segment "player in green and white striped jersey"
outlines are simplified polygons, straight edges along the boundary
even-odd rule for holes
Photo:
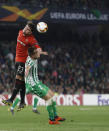
[[[30,55],[29,57],[28,55],[27,60],[25,64],[25,68],[27,68],[25,69],[30,68],[29,72],[27,76],[25,76],[25,82],[27,86],[30,85],[30,87],[35,86],[37,82],[38,83],[39,83],[38,72],[37,73],[38,66],[38,62],[36,58],[35,60],[31,59]]]
[[[46,105],[49,116],[49,124],[61,124],[57,121],[64,121],[65,119],[58,116],[57,114],[56,107],[56,103],[54,93],[45,85],[39,80],[38,75],[38,60],[36,59],[40,58],[41,53],[37,52],[37,50],[33,47],[32,47],[28,49],[28,53],[29,55],[26,61],[25,66],[25,78],[26,90],[27,92],[35,94],[46,101]],[[43,54],[47,55],[47,52],[43,52]]]
[[[49,89],[48,87],[44,85],[40,80],[39,82],[38,73],[38,60],[37,60],[40,56],[40,54],[37,54],[37,50],[36,49],[34,53],[38,55],[32,55],[34,56],[34,60],[32,57],[28,56],[25,64],[25,77],[26,91],[27,92],[29,93],[30,92],[34,94],[36,94],[40,97],[42,98],[42,97],[46,95]],[[33,53],[30,53],[34,48],[30,48],[29,50],[29,54],[31,55]],[[44,90],[43,88],[44,86]]]

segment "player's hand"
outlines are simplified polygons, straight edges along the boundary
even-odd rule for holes
[[[48,55],[48,52],[43,52],[40,54],[47,55]]]

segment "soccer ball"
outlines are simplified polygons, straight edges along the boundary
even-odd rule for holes
[[[37,31],[41,33],[43,33],[47,32],[48,28],[48,25],[44,22],[39,22],[37,25]]]

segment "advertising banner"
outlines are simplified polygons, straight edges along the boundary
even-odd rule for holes
[[[35,7],[31,8],[26,6],[15,6],[5,5],[1,5],[0,8],[0,22],[24,22],[28,20],[39,21],[46,21],[55,23],[58,22],[64,23],[63,22],[67,23],[84,24],[100,24],[109,23],[109,13],[108,9],[107,11],[94,10],[80,9],[64,8],[65,9],[57,8],[47,8]]]
[[[54,96],[56,97],[56,102],[58,106],[75,106],[73,105],[80,106],[80,105],[87,106],[105,106],[109,105],[109,95],[107,94],[92,94],[76,95],[65,95],[62,94]],[[39,99],[38,104],[40,106],[45,106],[46,104],[44,100],[40,98],[35,95],[28,94],[30,95],[26,95],[25,99],[26,103],[26,105],[33,105],[34,99],[36,96]],[[6,94],[7,95],[0,95],[0,105],[4,106],[3,105],[5,104],[2,103],[2,99],[6,99],[10,98],[10,95]],[[19,97],[21,96],[17,95],[18,98],[21,98]]]
[[[109,95],[107,94],[93,94],[95,95],[88,94],[84,94],[83,97],[83,105],[92,106],[90,105],[95,106],[102,106],[109,105]]]
[[[75,105],[80,106],[78,105],[83,105],[83,100],[81,95],[56,95],[58,96],[54,96],[56,97],[56,101],[57,105],[62,105],[65,106],[63,105],[67,106],[71,106]],[[46,104],[44,100],[40,98],[35,95],[34,95],[28,94],[30,95],[26,95],[25,101],[26,99],[26,105],[32,105],[34,100],[34,97],[37,97],[39,99],[38,104],[39,105],[43,106],[42,105],[44,106]],[[2,99],[7,99],[11,96],[9,95],[0,95],[0,105],[5,105],[2,103]],[[20,98],[19,95],[16,97]]]

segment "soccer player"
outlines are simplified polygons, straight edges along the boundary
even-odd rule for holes
[[[41,53],[42,52],[38,52],[36,48],[32,47],[31,46],[28,50],[28,54],[29,56],[27,58],[25,65],[25,78],[26,90],[27,90],[33,94],[35,94],[46,101],[46,105],[49,116],[49,124],[61,124],[57,121],[64,121],[65,119],[58,116],[57,114],[56,107],[56,103],[54,93],[45,85],[39,80],[38,75],[38,60],[36,60],[40,57]]]
[[[32,46],[36,47],[39,52],[42,52],[43,55],[44,53],[43,54],[42,50],[38,44],[38,43],[34,36],[33,37],[33,33],[36,28],[34,24],[30,21],[29,20],[23,30],[20,30],[17,38],[16,54],[15,63],[16,75],[15,86],[11,96],[8,100],[2,100],[3,103],[9,105],[9,106],[12,105],[13,101],[15,98],[18,92],[20,91],[21,103],[20,101],[19,109],[24,108],[25,104],[25,84],[24,79],[25,63],[26,59],[28,55],[28,48]]]

